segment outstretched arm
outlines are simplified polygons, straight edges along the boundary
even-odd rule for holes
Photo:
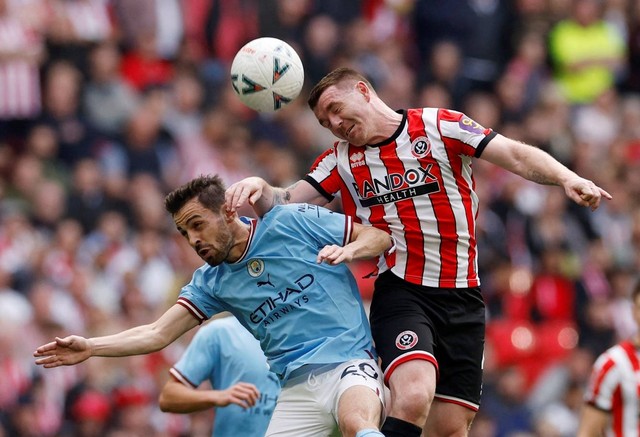
[[[250,383],[240,382],[224,390],[199,390],[195,388],[189,387],[173,378],[171,378],[163,388],[159,398],[159,406],[162,411],[176,413],[190,413],[207,409],[214,407],[223,407],[233,404],[246,408],[254,406],[260,395],[256,386]]]
[[[46,368],[77,364],[84,361],[92,356],[102,356],[115,357],[146,354],[157,351],[167,346],[185,332],[197,325],[198,321],[181,305],[175,304],[153,323],[132,328],[113,335],[92,338],[88,339],[80,336],[74,335],[63,338],[56,337],[54,341],[38,347],[34,353],[34,357],[39,358],[34,362]]]
[[[317,263],[325,262],[332,265],[336,265],[342,262],[349,262],[360,259],[365,259],[375,257],[388,250],[393,250],[394,245],[394,241],[390,235],[383,231],[373,227],[355,223],[350,242],[346,246],[328,245],[321,249],[317,257]]]
[[[250,204],[259,216],[262,216],[274,206],[279,204],[296,203],[311,203],[322,206],[326,205],[327,201],[324,196],[315,189],[312,185],[302,179],[287,188],[280,188],[269,185],[264,179],[257,177],[249,177],[233,184],[226,190],[225,197],[225,203],[229,212],[234,212],[247,201]]]
[[[534,182],[547,185],[558,185],[563,187],[567,196],[581,206],[587,206],[594,210],[599,206],[602,197],[609,199],[613,198],[608,192],[597,186],[591,181],[580,177],[543,150],[508,138],[498,134],[487,145],[481,156],[481,158]]]

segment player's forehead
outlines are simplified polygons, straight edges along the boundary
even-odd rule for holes
[[[350,92],[352,87],[346,83],[339,83],[330,86],[325,89],[322,93],[319,98],[317,107],[323,107],[323,109],[328,109],[332,105],[343,103],[347,100],[349,92]]]
[[[176,225],[179,229],[186,229],[196,218],[204,218],[213,214],[213,212],[200,203],[196,197],[194,197],[185,203],[183,207],[175,213],[173,217]]]

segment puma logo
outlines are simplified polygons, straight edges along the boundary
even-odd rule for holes
[[[265,281],[258,281],[257,283],[258,287],[261,287],[267,285],[271,286],[271,287],[275,288],[275,286],[270,280],[270,276],[271,275],[267,274],[267,280]]]

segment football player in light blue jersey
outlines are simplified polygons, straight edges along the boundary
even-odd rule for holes
[[[280,391],[280,383],[276,375],[270,371],[266,359],[258,341],[233,317],[225,317],[208,322],[198,332],[178,361],[169,371],[173,377],[165,385],[160,393],[159,404],[162,411],[177,413],[188,413],[205,410],[214,407],[215,411],[212,436],[219,437],[264,437]],[[197,387],[205,380],[209,380],[212,390],[198,390]],[[254,406],[249,407],[247,400],[252,396],[258,396]]]
[[[92,356],[123,356],[149,353],[162,349],[185,332],[221,311],[229,311],[258,339],[271,367],[281,380],[282,388],[266,435],[272,437],[314,437],[330,435],[338,426],[344,437],[383,436],[379,431],[384,405],[382,376],[373,349],[368,323],[354,278],[344,263],[359,259],[371,258],[394,248],[392,238],[383,231],[355,223],[348,217],[317,206],[295,204],[275,208],[259,220],[241,219],[224,206],[225,187],[218,176],[201,176],[173,191],[165,198],[165,208],[171,213],[177,228],[207,265],[199,268],[181,292],[178,301],[155,322],[129,329],[113,335],[89,338],[74,335],[54,340],[35,349],[36,364],[49,368],[77,364]],[[255,393],[246,398],[247,406],[253,406],[258,399]]]

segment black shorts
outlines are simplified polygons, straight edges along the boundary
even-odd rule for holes
[[[436,391],[436,399],[460,404],[474,410],[479,408],[482,385],[482,369],[485,335],[485,307],[479,287],[450,289],[427,287],[410,283],[388,271],[377,277],[370,312],[370,322],[376,349],[381,358],[386,384],[394,369],[401,363],[414,359],[430,360],[436,367],[438,376]]]

